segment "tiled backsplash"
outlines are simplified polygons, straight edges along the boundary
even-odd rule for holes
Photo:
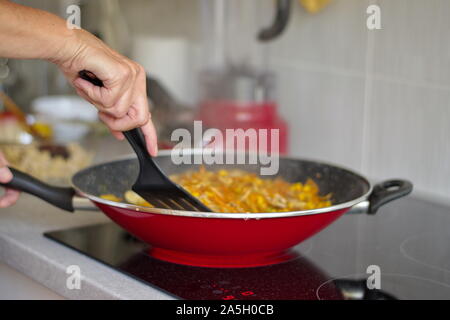
[[[290,24],[283,35],[268,45],[269,66],[278,75],[278,98],[281,112],[290,125],[290,150],[293,155],[337,163],[355,169],[375,180],[398,177],[410,179],[415,184],[415,193],[428,194],[450,201],[450,110],[450,42],[445,39],[450,28],[450,0],[332,0],[329,6],[317,14],[309,14],[294,0],[293,6]],[[199,28],[199,0],[144,1],[140,0],[125,10],[127,16],[151,14],[152,22],[142,23],[143,19],[132,19],[131,30],[140,33],[150,30],[154,33],[183,36],[195,41],[202,37],[195,33]],[[381,30],[368,30],[366,24],[367,15],[366,10],[371,3],[381,7]],[[266,8],[268,16],[272,15],[271,0],[260,0],[261,7]],[[172,15],[176,16],[177,23],[169,28],[161,27],[167,25]]]
[[[336,163],[353,168],[375,180],[397,177],[410,179],[414,184],[416,193],[428,193],[450,201],[450,43],[447,39],[450,28],[450,0],[332,0],[329,6],[317,14],[309,14],[293,0],[293,10],[290,23],[285,33],[267,46],[270,67],[278,75],[278,98],[281,112],[290,125],[290,150],[293,155]],[[201,38],[200,0],[140,0],[120,1],[131,34],[184,37],[197,45]],[[369,31],[366,26],[367,8],[372,3],[381,7],[381,30]],[[270,18],[273,14],[273,0],[258,0]]]
[[[362,172],[375,180],[396,177],[406,178],[413,181],[417,193],[434,195],[450,201],[450,43],[446,40],[450,25],[450,0],[381,0],[375,1],[353,0],[335,0],[324,11],[316,15],[309,15],[297,5],[288,30],[282,37],[271,44],[271,67],[277,71],[279,79],[279,99],[282,112],[291,125],[291,151],[295,156],[312,157],[338,163],[351,167]],[[366,26],[367,6],[375,3],[381,7],[382,30],[369,31]]]

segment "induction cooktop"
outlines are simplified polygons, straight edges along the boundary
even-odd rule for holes
[[[310,300],[333,299],[450,299],[450,208],[424,200],[408,197],[387,205],[374,216],[350,214],[344,216],[320,233],[294,248],[298,258],[280,264],[250,268],[208,268],[180,265],[155,259],[148,254],[149,247],[113,223],[48,232],[45,236],[86,255],[150,286],[155,287],[177,298],[201,300],[256,300],[260,299],[283,300],[306,299]]]

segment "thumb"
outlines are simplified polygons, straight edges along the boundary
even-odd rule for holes
[[[0,183],[7,183],[11,181],[13,177],[12,173],[11,172],[7,167],[8,163],[7,161],[1,152],[0,153]]]
[[[0,167],[0,183],[7,183],[11,181],[13,177],[13,176],[10,170],[5,166],[4,167]]]

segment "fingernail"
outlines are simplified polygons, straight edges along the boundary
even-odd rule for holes
[[[153,156],[156,157],[158,153],[158,147],[156,143],[154,145],[153,143],[152,150]]]
[[[13,177],[12,173],[10,171],[7,167],[4,167],[0,168],[0,182],[3,183],[7,183],[11,181]]]

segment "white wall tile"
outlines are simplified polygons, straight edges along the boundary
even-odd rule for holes
[[[378,0],[381,10],[382,30],[373,31],[375,39],[374,64],[374,72],[382,75],[404,80],[404,81],[421,83],[425,85],[450,85],[450,41],[448,41],[448,33],[450,29],[450,1],[446,0]]]
[[[146,0],[120,0],[120,4],[129,27],[132,34],[143,34],[155,36],[170,37],[185,37],[194,41],[199,39],[200,31],[200,21],[201,13],[199,0],[154,0],[150,1]]]
[[[369,174],[374,177],[383,178],[401,177],[410,179],[418,191],[431,192],[439,196],[450,197],[450,91],[405,85],[379,80],[375,80],[373,84],[372,105],[370,115],[368,149]]]
[[[288,121],[290,129],[290,148],[291,154],[301,157],[314,158],[319,160],[333,162],[359,170],[361,166],[362,144],[362,118],[364,95],[364,80],[360,78],[328,73],[301,70],[278,66],[278,94],[281,114]]]
[[[327,67],[331,68],[346,69],[359,72],[363,72],[365,68],[366,38],[367,34],[366,21],[367,0],[334,0],[318,14],[309,14],[294,0],[292,6],[293,10],[290,23],[281,37],[270,43],[271,57],[278,59],[306,63],[322,68]]]
[[[447,140],[450,135],[449,103],[450,73],[450,42],[445,40],[450,29],[450,0],[333,0],[321,13],[310,15],[295,0],[289,26],[281,37],[267,45],[269,56],[269,69],[275,70],[278,76],[278,94],[281,113],[290,125],[290,150],[293,155],[314,158],[337,163],[359,170],[366,169],[364,173],[376,179],[403,177],[411,179],[417,189],[435,193],[450,198],[450,144]],[[133,0],[134,5],[122,4],[132,32],[166,36],[183,36],[193,41],[201,41],[200,24],[200,9],[198,0],[151,1]],[[382,30],[368,31],[366,27],[366,7],[375,1],[381,8]],[[270,21],[272,0],[265,0],[261,10],[264,20]],[[369,58],[372,53],[374,58],[372,66]],[[369,81],[364,78],[371,71]],[[374,47],[368,39],[369,33]],[[366,109],[368,117],[363,116]],[[363,140],[365,131],[368,136]]]

